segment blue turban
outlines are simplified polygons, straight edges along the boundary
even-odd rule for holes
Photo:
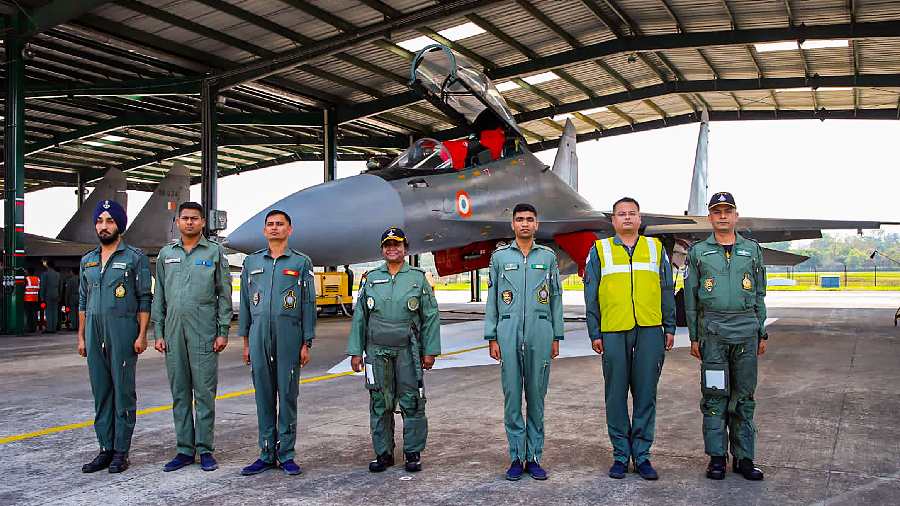
[[[114,221],[116,222],[119,233],[124,233],[127,226],[127,217],[125,209],[117,202],[113,200],[103,200],[98,202],[93,214],[93,218],[95,223],[100,215],[104,212],[108,212]]]

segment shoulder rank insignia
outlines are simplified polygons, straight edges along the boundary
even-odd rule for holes
[[[283,301],[283,310],[293,310],[296,306],[297,298],[296,300],[296,295],[293,289],[290,289],[285,295]]]
[[[742,288],[749,291],[753,288],[752,283],[752,281],[749,272],[745,272],[743,275],[742,284]]]
[[[712,291],[715,285],[715,279],[713,278],[706,278],[704,281],[704,287],[708,292]]]

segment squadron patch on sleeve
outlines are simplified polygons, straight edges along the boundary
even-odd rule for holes
[[[502,300],[505,304],[510,305],[513,301],[513,294],[511,290],[506,290],[501,293],[501,298]]]
[[[753,288],[752,281],[749,272],[745,272],[743,275],[742,284],[742,288],[749,291]]]
[[[704,282],[704,287],[708,292],[712,291],[715,285],[715,279],[713,278],[706,278]]]
[[[545,282],[539,289],[537,293],[537,299],[538,303],[543,304],[549,304],[549,288]]]
[[[295,309],[297,300],[296,295],[293,289],[290,289],[285,295],[283,301],[283,310],[291,310]]]
[[[419,307],[420,303],[418,297],[413,296],[409,298],[407,302],[407,306],[410,311],[417,311]]]
[[[120,283],[115,289],[114,294],[116,298],[124,298],[126,295],[126,289],[124,284]]]
[[[373,309],[375,305],[375,301],[373,297],[369,296],[366,300],[366,305],[369,310]]]

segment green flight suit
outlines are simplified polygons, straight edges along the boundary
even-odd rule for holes
[[[139,333],[138,313],[149,313],[151,306],[151,277],[148,258],[141,250],[128,245],[121,239],[116,250],[102,266],[100,247],[83,256],[80,263],[79,310],[85,312],[85,340],[90,381],[95,403],[95,429],[101,449],[128,453],[135,424],[136,406],[135,371],[137,356],[134,350],[134,343]]]
[[[258,251],[245,258],[241,278],[239,324],[239,336],[249,336],[251,371],[255,392],[259,432],[260,459],[267,463],[282,462],[295,458],[300,349],[304,342],[310,348],[315,334],[316,314],[316,294],[311,260],[304,253],[288,248],[283,255],[274,260],[268,249]]]
[[[60,290],[61,289],[59,272],[53,269],[49,268],[40,275],[40,280],[39,299],[46,304],[45,312],[46,324],[46,332],[53,333],[58,330]]]
[[[386,264],[367,273],[360,288],[354,312],[347,352],[349,356],[362,356],[365,351],[366,386],[370,393],[370,425],[374,450],[377,455],[394,454],[394,413],[398,405],[403,419],[404,453],[420,452],[425,448],[428,430],[425,409],[426,399],[424,391],[421,357],[425,355],[438,356],[441,352],[439,313],[435,297],[423,271],[404,262],[398,273],[392,277]]]
[[[764,298],[766,293],[766,273],[761,249],[757,243],[736,233],[736,240],[729,257],[724,247],[716,242],[714,235],[693,245],[688,253],[687,268],[684,275],[685,304],[690,340],[699,341],[702,359],[701,378],[703,423],[702,427],[706,453],[711,456],[725,456],[728,448],[735,459],[754,459],[756,427],[753,420],[755,408],[754,394],[757,382],[757,359],[758,339],[765,334],[766,307]]]
[[[173,413],[178,453],[190,456],[212,452],[214,448],[215,401],[218,379],[218,354],[213,351],[215,337],[228,335],[232,311],[231,298],[232,288],[228,261],[223,247],[201,236],[196,246],[187,253],[181,240],[161,248],[156,264],[156,281],[151,313],[156,339],[164,339],[167,345],[165,359],[173,401]],[[192,407],[196,406],[196,424]]]
[[[544,400],[549,382],[552,340],[562,340],[564,336],[562,297],[557,259],[553,249],[534,243],[526,259],[515,241],[496,249],[491,256],[487,301],[485,311],[485,339],[498,341],[501,352],[501,382],[504,395],[504,420],[511,460],[540,462],[544,439]],[[526,419],[522,415],[522,398],[523,386],[526,400]]]
[[[676,330],[676,311],[674,293],[674,278],[668,257],[664,251],[659,267],[662,326],[644,327],[637,325],[630,329],[617,332],[601,332],[602,315],[599,306],[600,262],[596,245],[590,249],[584,277],[584,296],[586,307],[586,323],[590,340],[602,340],[604,352],[602,358],[602,365],[604,377],[607,428],[614,452],[614,459],[627,465],[630,459],[638,466],[648,459],[655,436],[655,424],[657,388],[665,358],[665,333],[674,334]],[[614,247],[624,247],[629,256],[633,256],[633,249],[627,248],[617,235],[613,240]],[[628,394],[631,390],[633,415],[629,418],[628,405]]]

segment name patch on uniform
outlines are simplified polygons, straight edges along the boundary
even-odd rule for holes
[[[99,262],[97,261],[91,261],[93,262],[88,262],[84,264],[85,269],[86,268],[89,268],[99,266]]]
[[[281,272],[285,275],[296,277],[300,276],[299,275],[299,271],[287,269],[285,269]]]
[[[505,304],[510,305],[513,301],[513,294],[511,290],[506,290],[501,293],[501,298],[502,300]]]
[[[549,267],[545,264],[531,264],[531,268],[534,269],[546,270]]]
[[[195,265],[209,267],[213,265],[212,261],[210,260],[203,260],[199,259],[195,261]]]
[[[712,254],[716,254],[718,252],[715,250],[710,250],[701,253],[701,256],[704,256]]]
[[[259,274],[264,272],[264,270],[260,268],[261,269],[257,269],[250,271],[249,275]]]
[[[164,262],[165,264],[180,263],[181,263],[182,259],[180,258],[166,258]]]
[[[297,301],[295,293],[293,289],[291,289],[284,295],[283,306],[283,310],[293,310],[296,306],[296,301]]]
[[[116,269],[126,269],[127,265],[126,263],[122,262],[114,262],[111,266],[111,268]]]
[[[736,250],[735,254],[741,256],[751,256],[751,254],[749,251],[741,249],[737,249],[739,250]]]
[[[519,266],[519,264],[513,263],[508,263],[504,265],[504,270],[507,271],[514,270],[518,270]]]
[[[390,280],[386,279],[379,279],[375,280],[373,280],[372,279],[371,284],[381,284],[386,283]]]

